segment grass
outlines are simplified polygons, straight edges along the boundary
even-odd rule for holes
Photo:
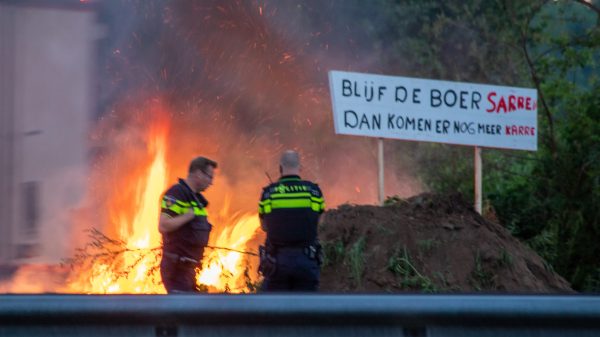
[[[500,258],[498,262],[501,267],[511,268],[513,265],[513,257],[504,247],[501,249]]]
[[[426,255],[426,254],[430,253],[433,249],[437,247],[439,243],[437,240],[433,239],[427,239],[423,240],[418,240],[417,242],[417,246],[420,252],[421,252]]]
[[[430,293],[437,292],[438,289],[432,281],[427,277],[421,274],[414,265],[406,246],[403,246],[402,249],[396,249],[394,254],[390,258],[388,262],[388,269],[397,276],[401,277],[400,286],[406,289],[419,289],[424,292]]]
[[[336,265],[340,263],[344,260],[345,254],[345,248],[343,242],[339,239],[332,241],[322,242],[323,256],[323,267],[331,266]]]
[[[362,276],[364,271],[365,265],[365,260],[364,251],[366,240],[364,236],[361,236],[352,246],[349,251],[346,257],[346,265],[348,265],[350,269],[350,273],[356,285],[359,289],[362,285]]]
[[[482,261],[480,252],[478,250],[475,255],[475,265],[474,269],[472,273],[471,285],[478,291],[494,289],[495,285],[494,274],[484,268]]]

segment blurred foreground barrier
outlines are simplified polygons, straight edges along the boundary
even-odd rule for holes
[[[564,296],[460,295],[306,295],[298,294],[256,295],[122,295],[0,295],[0,336],[224,336],[228,337],[247,336],[405,336],[410,337],[499,336],[600,336],[600,297],[575,295]]]

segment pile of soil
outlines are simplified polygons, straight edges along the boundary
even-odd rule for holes
[[[500,292],[521,293],[570,293],[574,292],[567,281],[557,274],[530,248],[516,239],[501,225],[480,215],[458,194],[445,196],[425,193],[405,200],[397,198],[384,207],[364,205],[344,205],[324,213],[319,230],[319,235],[326,254],[321,276],[321,291],[342,292]]]

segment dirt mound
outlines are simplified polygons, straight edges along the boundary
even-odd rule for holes
[[[542,293],[569,293],[573,292],[568,282],[551,270],[535,252],[512,236],[504,227],[479,215],[459,194],[446,196],[430,194],[423,194],[404,200],[396,199],[384,207],[344,205],[325,213],[319,228],[321,241],[325,251],[325,258],[321,281],[321,291],[342,292],[402,292],[406,291],[443,292],[481,292]]]

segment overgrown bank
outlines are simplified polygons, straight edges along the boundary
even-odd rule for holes
[[[547,264],[531,249],[517,240],[503,226],[482,217],[459,195],[446,195],[422,194],[406,200],[396,199],[385,207],[344,205],[325,213],[320,230],[320,235],[325,252],[325,260],[322,272],[321,290],[336,292],[495,292],[528,293],[569,293],[573,292],[568,282],[551,270]]]

